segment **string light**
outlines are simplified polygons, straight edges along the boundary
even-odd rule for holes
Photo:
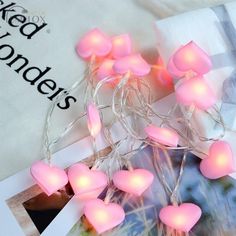
[[[97,72],[97,76],[98,80],[101,80],[107,77],[111,77],[116,75],[113,69],[113,67],[115,60],[109,59],[105,59],[99,67]]]
[[[101,129],[101,121],[100,117],[99,112],[96,106],[93,102],[92,102],[88,104],[87,109],[87,125],[91,135],[94,139],[100,133]]]
[[[112,38],[112,49],[111,54],[114,59],[116,59],[124,57],[130,55],[132,51],[132,45],[130,37],[128,34],[121,34],[123,35],[119,35]]]
[[[201,215],[201,209],[194,204],[186,203],[177,206],[177,194],[184,168],[187,152],[191,150],[203,154],[196,146],[191,136],[196,136],[201,141],[212,141],[199,135],[192,126],[190,120],[185,117],[178,117],[178,122],[187,128],[187,134],[172,125],[174,119],[172,115],[179,106],[174,106],[166,115],[160,114],[152,109],[151,104],[150,87],[144,79],[139,80],[150,73],[151,67],[142,57],[139,53],[132,53],[132,45],[129,35],[125,34],[110,38],[98,29],[93,29],[83,36],[76,46],[78,55],[89,62],[82,81],[77,81],[72,87],[67,90],[69,93],[83,86],[84,105],[87,107],[86,111],[68,125],[60,136],[49,142],[49,133],[50,121],[54,108],[64,95],[60,95],[50,108],[46,120],[45,139],[44,143],[47,157],[49,164],[34,164],[31,168],[31,173],[40,187],[49,195],[61,188],[69,181],[76,196],[87,199],[84,211],[86,217],[99,234],[111,229],[120,224],[125,218],[124,210],[117,204],[109,202],[115,191],[112,186],[108,188],[105,200],[96,199],[101,192],[108,186],[109,179],[113,179],[114,187],[131,194],[139,196],[152,184],[154,176],[151,172],[141,169],[118,170],[112,177],[109,167],[104,174],[100,170],[106,160],[117,160],[122,167],[130,155],[138,151],[133,149],[127,154],[119,154],[120,142],[114,143],[110,133],[110,126],[104,127],[104,137],[111,146],[112,152],[104,157],[94,156],[92,170],[82,164],[76,164],[68,169],[68,178],[64,171],[50,165],[52,146],[62,140],[66,135],[82,118],[87,117],[87,124],[95,146],[95,139],[102,129],[103,122],[100,116],[100,109],[110,109],[127,134],[127,139],[142,140],[145,145],[151,145],[157,157],[160,144],[166,158],[169,158],[167,149],[183,149],[184,153],[179,175],[173,190],[168,184],[162,171],[161,163],[158,163],[162,182],[168,191],[172,205],[163,208],[160,213],[160,218],[163,223],[175,229],[187,232],[196,224]],[[178,102],[183,105],[196,107],[205,110],[213,107],[217,99],[213,92],[204,80],[203,75],[210,71],[212,65],[209,57],[195,42],[190,42],[177,50],[171,57],[168,64],[168,70],[176,77],[181,77],[182,81],[176,91],[176,97]],[[205,176],[212,178],[218,177],[220,169],[227,166],[227,171],[220,171],[221,176],[233,171],[231,159],[232,155],[227,151],[220,152],[213,161],[211,148],[209,156],[201,162],[200,169]],[[119,77],[119,81],[114,89],[110,105],[104,106],[98,102],[98,93],[104,84],[112,82]],[[147,126],[145,132],[148,138],[143,139],[133,125],[129,125],[125,118],[129,114],[137,120],[150,124],[153,117],[161,120],[161,128],[154,124]],[[210,117],[224,128],[219,112],[214,117],[210,112]],[[158,65],[163,71],[170,77],[163,64]],[[183,146],[178,146],[181,135]],[[214,168],[218,170],[217,174],[212,172]],[[137,98],[137,103],[133,101],[133,97]],[[127,82],[132,78],[132,83]],[[97,153],[95,147],[93,153]],[[205,175],[205,171],[210,172]],[[45,170],[46,175],[42,174]],[[94,78],[98,79],[97,83]]]
[[[191,203],[184,203],[179,206],[174,206],[170,205],[165,207],[160,210],[159,216],[162,222],[168,226],[174,229],[182,231],[188,233],[196,223],[197,223],[201,216],[202,212],[200,208],[196,205]]]
[[[134,169],[136,170],[131,170],[125,171],[127,170],[121,170],[115,173],[113,177],[113,182],[116,187],[121,190],[125,192],[139,196],[141,196],[146,189],[149,188],[153,181],[154,177],[152,173],[144,169]]]
[[[125,216],[124,210],[118,204],[112,203],[105,203],[101,200],[99,199],[95,199],[93,200],[87,201],[84,208],[84,213],[89,222],[93,225],[98,234],[100,234],[113,228],[120,224],[124,220]]]
[[[177,50],[170,59],[168,65],[168,70],[174,75],[178,77],[180,77],[184,75],[189,72],[193,72],[200,76],[205,74],[209,72],[212,68],[212,64],[209,55],[198,46],[195,42],[191,41]]]
[[[155,72],[155,77],[156,77],[158,81],[160,81],[161,84],[167,87],[172,87],[173,85],[173,79],[171,75],[167,69],[162,59],[159,57],[156,64],[152,66],[154,68]]]
[[[112,48],[112,44],[111,39],[107,36],[101,31],[98,29],[96,28],[86,33],[78,43],[76,47],[77,52],[81,57],[86,59],[94,55],[98,57],[102,57],[105,56],[109,54]]]
[[[215,104],[217,100],[215,95],[211,88],[206,83],[203,78],[195,77],[183,82],[180,86],[176,88],[176,98],[177,102],[186,106],[190,106],[193,105],[198,108],[204,110],[206,110],[210,108]]]
[[[128,56],[127,56],[117,59],[114,64],[113,68],[116,73],[121,74],[125,74],[129,72],[130,72],[135,75],[139,76],[143,76],[147,75],[150,71],[151,68],[149,64],[144,60],[140,54],[133,54]]]
[[[216,179],[227,175],[231,173],[236,171],[235,165],[234,163],[233,154],[230,146],[227,142],[223,141],[218,141],[213,143],[210,147],[209,151],[209,155],[207,156],[201,161],[200,168],[201,171],[204,176],[210,179]]]
[[[37,183],[45,193],[49,196],[65,186],[68,182],[68,178],[64,170],[54,166],[50,166],[42,161],[37,161],[32,165],[30,170],[33,177]]]
[[[85,199],[95,198],[98,197],[108,184],[108,179],[105,173],[101,171],[92,169],[90,169],[84,164],[80,163],[74,165],[69,168],[68,173],[68,178],[75,195]]]
[[[150,139],[163,145],[171,146],[176,147],[177,147],[179,141],[179,137],[177,133],[174,131],[170,129],[166,128],[161,128],[154,125],[150,125],[146,127],[145,130],[146,133]]]

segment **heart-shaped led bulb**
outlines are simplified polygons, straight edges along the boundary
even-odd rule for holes
[[[115,73],[113,69],[113,66],[115,61],[110,59],[105,59],[99,67],[97,72],[97,76],[98,80],[101,80],[107,77],[111,77],[115,75]]]
[[[78,43],[76,47],[77,52],[81,57],[86,59],[87,58],[91,57],[93,55],[100,57],[105,56],[111,51],[112,47],[112,43],[110,38],[106,36],[103,32],[98,29],[95,28],[84,35]]]
[[[200,164],[200,169],[202,174],[206,177],[210,179],[216,179],[227,175],[231,173],[236,171],[235,164],[234,166],[233,154],[230,146],[227,142],[223,141],[218,141],[213,143],[210,147],[209,151],[209,155],[202,160]]]
[[[144,169],[136,169],[131,171],[125,170],[121,170],[116,172],[113,177],[113,182],[116,187],[121,190],[125,192],[139,196],[152,184],[154,177],[152,173]]]
[[[154,67],[155,70],[156,68],[156,74],[155,72],[158,81],[160,81],[162,85],[169,86],[173,86],[173,80],[169,72],[166,68],[162,59],[159,57],[157,61],[157,63]]]
[[[116,73],[121,74],[125,74],[129,72],[130,72],[135,75],[139,76],[143,76],[147,75],[150,71],[150,65],[142,58],[140,54],[133,54],[131,55],[117,59],[114,64],[113,68]]]
[[[113,203],[109,203],[107,204],[102,201],[102,200],[98,199],[94,199],[94,200],[87,201],[84,207],[84,214],[89,222],[90,222],[98,233],[99,234],[104,233],[104,232],[113,228],[122,223],[125,218],[125,213],[122,207],[117,204]]]
[[[32,165],[30,170],[33,177],[42,190],[49,196],[65,186],[68,182],[68,179],[65,171],[64,170],[54,166],[50,166],[42,161],[37,161]]]
[[[163,208],[161,210],[159,214],[160,219],[163,223],[172,228],[178,230],[185,232],[189,232],[196,223],[197,223],[201,216],[202,212],[200,208],[196,205],[191,203],[184,203],[179,206],[174,206],[170,205]]]
[[[191,72],[191,71],[196,73],[198,75],[203,75],[207,73],[211,70],[212,66],[212,63],[208,54],[199,47],[195,42],[192,41],[187,44],[179,48],[170,59],[168,67],[169,71],[173,74],[177,76],[179,76],[183,73]]]
[[[73,190],[75,194],[81,198],[86,199],[96,198],[100,195],[107,185],[108,183],[108,179],[105,173],[101,171],[89,169],[86,165],[80,163],[74,165],[69,168],[68,173],[69,181]]]
[[[132,50],[132,46],[130,36],[128,34],[124,34],[122,35],[116,36],[112,38],[112,49],[111,53],[113,58],[116,59],[126,56],[130,54]]]
[[[150,139],[163,145],[169,146],[173,146],[175,147],[177,146],[179,141],[179,137],[177,133],[174,131],[168,128],[158,127],[154,125],[150,125],[145,128],[145,132],[148,136]]]
[[[180,103],[186,106],[194,105],[195,106],[200,109],[205,110],[209,109],[211,107],[215,104],[217,100],[215,95],[211,88],[206,83],[203,78],[195,77],[183,82],[179,87],[177,87],[175,92],[176,96],[176,100]]]
[[[186,72],[181,71],[177,69],[173,61],[173,55],[169,60],[167,65],[167,69],[170,74],[176,78],[181,78],[185,76]]]
[[[101,122],[99,111],[96,106],[93,102],[92,102],[88,104],[87,109],[87,125],[90,132],[91,136],[95,138],[100,132],[101,130],[102,125]]]

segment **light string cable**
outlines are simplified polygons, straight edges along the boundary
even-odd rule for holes
[[[120,81],[115,90],[113,94],[112,102],[112,106],[113,112],[127,133],[131,135],[135,140],[139,140],[148,145],[160,146],[163,151],[166,147],[152,142],[139,136],[130,126],[127,121],[127,116],[133,113],[133,117],[137,116],[143,118],[148,124],[151,123],[150,117],[149,119],[150,114],[156,115],[162,120],[162,124],[168,123],[169,117],[164,115],[157,114],[151,107],[151,96],[150,89],[149,85],[145,83],[139,78],[136,79],[137,84],[137,88],[132,85],[128,83],[130,76],[128,72]],[[112,79],[106,78],[100,82],[95,90],[94,97],[97,97],[97,93],[101,86]],[[130,98],[133,92],[135,99],[136,97],[140,106],[138,106],[132,102]],[[146,99],[142,90],[142,87],[147,90],[148,98]],[[179,147],[176,149],[183,149],[187,147]],[[174,113],[171,110],[168,115]],[[172,150],[174,148],[168,147]],[[179,178],[181,179],[182,173]],[[164,153],[167,155],[169,153]],[[128,112],[125,111],[128,110]],[[188,138],[185,139],[188,140]]]
[[[45,122],[43,133],[43,145],[44,155],[46,158],[49,164],[51,163],[52,147],[59,143],[77,124],[80,120],[86,116],[87,112],[84,112],[77,117],[69,123],[57,137],[54,137],[51,141],[50,138],[50,134],[51,122],[54,111],[57,105],[60,101],[64,99],[65,96],[74,91],[80,89],[85,83],[85,87],[83,91],[84,97],[84,104],[86,104],[89,96],[89,90],[94,87],[91,83],[92,80],[89,78],[94,77],[97,69],[98,68],[94,66],[95,64],[95,58],[93,58],[85,70],[81,81],[80,79],[74,82],[71,87],[68,88],[66,93],[62,93],[57,96],[56,98],[50,105],[47,112]],[[101,106],[98,108],[102,109],[106,109],[110,106]]]
[[[112,107],[115,114],[120,122],[124,122],[123,126],[128,133],[135,138],[143,141],[149,145],[161,147],[165,155],[168,156],[167,149],[180,149],[184,150],[184,153],[179,173],[176,184],[174,188],[171,192],[171,201],[176,203],[176,196],[181,180],[183,174],[184,166],[186,161],[187,153],[190,151],[194,151],[202,154],[206,154],[196,148],[194,144],[194,140],[191,139],[196,133],[200,140],[206,142],[220,139],[224,136],[225,130],[225,126],[220,113],[218,113],[220,121],[219,123],[223,126],[223,132],[216,138],[207,138],[199,135],[197,131],[191,126],[191,121],[193,110],[188,118],[180,117],[176,118],[176,121],[185,125],[187,131],[184,133],[171,125],[172,115],[178,107],[178,105],[173,106],[170,110],[167,115],[162,115],[158,114],[152,109],[150,101],[150,97],[146,100],[141,90],[141,85],[146,88],[150,91],[150,87],[144,82],[138,78],[139,85],[138,86],[139,90],[135,88],[130,85],[131,84],[127,85],[127,78],[126,76],[123,83],[123,81],[117,86],[116,90],[113,95],[113,103]],[[168,147],[158,144],[146,139],[143,139],[136,134],[127,124],[126,119],[124,119],[129,113],[133,113],[137,116],[145,119],[149,124],[150,122],[149,116],[155,115],[162,120],[161,126],[166,125],[174,130],[185,140],[186,146],[178,147]],[[128,104],[129,93],[132,91],[139,100],[140,107],[138,107],[133,104]],[[121,90],[119,103],[115,103],[115,97],[118,93],[119,90]],[[117,112],[117,104],[120,104],[120,108]],[[130,110],[125,114],[125,109]],[[170,190],[169,186],[166,188]],[[116,106],[113,105],[116,104]]]
[[[173,201],[178,190],[183,173],[184,165],[186,160],[187,152],[192,151],[202,154],[207,154],[200,150],[194,145],[194,141],[191,137],[197,136],[200,141],[208,142],[209,141],[215,141],[221,139],[224,135],[225,131],[225,127],[222,118],[219,112],[219,123],[223,126],[223,131],[218,137],[214,138],[209,138],[201,136],[192,125],[191,119],[194,111],[190,107],[188,117],[180,117],[174,118],[177,122],[185,126],[187,131],[183,132],[172,125],[174,111],[178,109],[179,105],[174,105],[169,111],[166,115],[159,114],[151,108],[150,88],[146,81],[140,78],[136,78],[137,85],[135,88],[130,81],[130,74],[127,73],[126,75],[122,77],[113,94],[112,103],[112,108],[113,112],[122,125],[125,130],[129,134],[134,138],[143,142],[149,145],[161,148],[161,149],[169,160],[167,149],[180,149],[184,150],[184,154],[182,163],[180,169],[180,171],[175,188],[171,197]],[[167,147],[147,139],[142,138],[135,130],[130,127],[129,122],[127,122],[127,116],[130,115],[133,117],[143,118],[148,124],[152,123],[150,117],[155,116],[162,120],[161,126],[167,126],[175,130],[186,144],[185,146],[177,147]],[[111,78],[105,78],[94,91],[98,91],[105,83],[114,80]],[[129,97],[133,97],[137,98],[139,106],[133,102]],[[147,90],[148,98],[145,98],[142,88]],[[191,133],[186,135],[186,132]],[[94,96],[96,97],[96,93]]]
[[[166,180],[164,174],[161,178],[163,183],[170,195],[171,202],[176,205],[178,201],[177,196],[183,173],[188,151],[201,152],[194,145],[194,141],[191,137],[198,133],[192,126],[191,119],[194,111],[190,110],[190,116],[173,118],[173,115],[178,106],[174,105],[166,115],[160,114],[153,110],[151,106],[151,91],[150,87],[145,80],[139,78],[133,78],[136,82],[136,86],[130,81],[133,77],[128,73],[121,78],[113,93],[112,102],[111,106],[106,106],[99,105],[98,95],[98,91],[108,82],[115,80],[116,78],[112,77],[108,77],[101,81],[95,86],[93,80],[96,70],[91,70],[91,66],[90,69],[84,77],[84,79],[88,78],[88,83],[85,92],[86,95],[84,105],[90,97],[98,104],[99,110],[105,108],[112,108],[113,113],[124,129],[134,139],[143,142],[142,146],[150,145],[156,148],[160,148],[168,158],[168,154],[167,150],[176,149],[180,149],[184,150],[184,153],[178,177],[175,185],[173,189],[171,189]],[[131,119],[137,120],[141,119],[147,124],[152,124],[152,117],[158,117],[161,121],[161,126],[166,126],[171,128],[177,132],[184,141],[185,146],[179,147],[167,147],[148,139],[142,137],[139,133],[136,127],[132,126],[127,120],[127,116],[131,116]],[[51,116],[58,101],[64,97],[61,94],[49,109],[46,121],[46,138],[45,145],[47,148],[47,158],[50,163],[51,156],[51,145],[54,145],[60,141],[74,126],[80,119],[86,115],[86,111],[70,123],[64,130],[62,134],[51,142],[49,142],[49,131]],[[110,128],[105,128],[106,132],[105,138],[110,143],[113,153],[102,159],[99,158],[99,162],[94,163],[98,168],[102,162],[102,161],[118,152],[118,148],[122,143],[114,144],[112,139],[110,137]],[[183,132],[172,125],[173,120],[179,123],[184,124],[187,129],[187,132]],[[217,138],[213,139],[204,137],[197,135],[200,140],[205,142],[213,140],[217,140],[221,138],[223,134],[222,134]],[[79,82],[78,81],[68,90],[68,94],[81,85],[83,80]],[[114,192],[114,189],[110,188],[107,193],[106,202],[110,199]],[[214,121],[222,125],[224,131],[226,130],[222,119],[219,115],[219,119],[215,118]],[[123,155],[123,160],[128,162],[124,157],[131,156],[135,153],[136,150],[131,150],[129,154]],[[144,89],[148,95],[145,97]],[[135,102],[133,98],[137,98]],[[161,172],[162,167],[159,167]]]
[[[151,120],[149,119],[149,115],[152,111],[152,107],[150,110],[151,99],[150,92],[150,88],[147,84],[141,83],[139,78],[136,80],[138,89],[130,85],[127,85],[128,80],[130,75],[127,73],[121,80],[113,94],[112,104],[113,112],[121,123],[125,130],[135,139],[141,140],[148,145],[157,145],[153,143],[139,137],[137,135],[132,129],[130,132],[130,128],[127,124],[126,120],[129,113],[125,113],[126,103],[128,108],[134,116],[138,115],[138,116],[147,120],[147,123],[151,123]],[[186,154],[185,152],[179,175],[175,188],[172,192],[168,185],[167,187],[172,193],[172,199],[174,198],[178,189],[183,172],[184,165],[186,158]],[[140,108],[134,104],[127,104],[130,97],[130,93],[134,93],[139,102]],[[101,88],[103,84],[110,80],[108,77],[101,82],[95,90],[97,92],[93,95],[96,97],[98,90]],[[148,97],[147,101],[141,90],[141,85],[148,90]],[[163,124],[168,120],[168,116],[161,115],[157,114],[159,118],[161,118]],[[118,104],[115,99],[121,89],[120,96],[118,99]],[[130,169],[130,164],[128,160],[125,160],[127,164]],[[120,105],[119,110],[117,110],[117,104]],[[160,145],[163,151],[164,147]],[[169,114],[170,114],[174,111],[170,111]],[[109,142],[112,144],[112,141]],[[133,151],[130,152],[133,154]]]
[[[130,80],[132,80],[130,73],[127,73],[121,78],[113,93],[112,99],[112,103],[111,105],[113,113],[118,121],[119,121],[124,129],[128,133],[134,138],[141,141],[150,143],[145,139],[139,136],[139,135],[135,130],[130,128],[129,119],[126,118],[131,116],[128,115],[132,114],[132,117],[137,116],[135,117],[141,118],[149,124],[151,123],[150,116],[156,116],[161,119],[163,124],[165,123],[169,123],[168,121],[172,119],[169,115],[165,115],[159,114],[152,109],[151,104],[151,96],[150,87],[148,84],[144,83],[142,79],[138,78],[136,79],[138,84],[139,90],[131,84]],[[107,83],[117,79],[113,77],[106,77],[98,83],[95,89],[93,96],[93,100],[96,100],[99,105],[98,98],[98,93],[101,88]],[[148,97],[148,101],[147,101],[141,90],[142,85],[147,91]],[[140,106],[131,101],[133,97],[137,99]],[[179,148],[183,150],[183,147]]]

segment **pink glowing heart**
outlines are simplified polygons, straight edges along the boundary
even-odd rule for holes
[[[112,49],[111,53],[113,58],[116,59],[126,56],[130,54],[131,54],[132,48],[131,40],[129,35],[128,34],[124,34],[122,35],[116,36],[112,38]]]
[[[64,170],[54,166],[50,166],[42,161],[37,161],[32,165],[30,170],[33,177],[42,190],[49,196],[65,186],[68,182],[68,179],[65,171]]]
[[[84,214],[89,222],[93,225],[93,226],[99,235],[100,234],[115,227],[121,223],[122,223],[125,218],[125,213],[121,206],[117,205],[119,204],[111,203],[105,204],[102,200],[98,199],[87,201],[84,208]]]
[[[135,75],[139,76],[143,76],[147,75],[150,71],[150,65],[142,58],[140,54],[133,54],[116,60],[113,67],[114,71],[119,74],[125,74],[129,72],[130,72]]]
[[[169,72],[166,68],[162,59],[159,57],[157,61],[157,65],[154,66],[155,69],[156,67],[157,76],[156,76],[158,81],[160,81],[162,85],[169,86],[173,86],[173,80]]]
[[[76,47],[77,52],[81,57],[86,59],[87,58],[91,57],[93,55],[100,57],[105,56],[110,52],[112,48],[112,44],[111,39],[98,29],[95,28],[87,33],[82,38],[78,43]]]
[[[178,86],[175,93],[176,95],[176,100],[180,103],[186,106],[194,105],[195,106],[200,109],[205,110],[209,109],[211,107],[215,104],[217,100],[215,95],[211,88],[206,83],[203,78],[202,78],[197,77],[193,78],[183,82],[179,87]]]
[[[196,73],[198,75],[203,75],[207,73],[211,70],[212,66],[212,63],[208,54],[200,48],[197,44],[192,41],[187,44],[179,48],[174,54],[170,60],[168,68],[169,68],[171,72],[177,73],[178,77],[182,72],[186,73],[191,71]]]
[[[92,102],[88,104],[87,109],[87,125],[90,132],[91,136],[95,138],[100,132],[102,126],[100,117],[99,112],[99,111],[94,103],[93,104]]]
[[[179,206],[174,206],[170,205],[163,208],[161,210],[159,214],[160,220],[166,225],[174,229],[179,230],[185,232],[189,232],[196,223],[197,223],[201,216],[202,212],[200,208],[196,205],[191,203],[184,203]]]
[[[103,190],[104,190],[108,183],[108,179],[105,173],[101,171],[89,169],[86,165],[85,165],[81,163],[80,164],[76,164],[70,167],[68,173],[68,175],[69,181],[73,190],[75,194],[76,195],[83,198],[89,199],[98,197]]]
[[[113,182],[116,187],[121,190],[125,192],[139,196],[141,196],[144,191],[152,184],[154,177],[152,173],[151,172],[144,169],[134,169],[136,170],[129,171],[125,170],[121,170],[116,172],[113,177]]]
[[[104,79],[108,77],[111,77],[115,75],[115,73],[113,69],[113,66],[115,61],[110,59],[105,59],[98,69],[97,74],[97,78],[100,80]]]
[[[233,159],[233,154],[230,145],[226,142],[222,141],[218,141],[213,143],[210,147],[209,151],[209,155],[202,160],[200,164],[200,169],[202,174],[206,177],[210,179],[216,179],[227,175],[231,173],[236,171],[236,170]]]
[[[170,146],[178,147],[177,146],[179,141],[179,137],[177,133],[174,131],[168,128],[161,128],[154,125],[150,125],[145,128],[145,132],[150,139],[163,145]]]
[[[177,69],[173,61],[173,55],[169,60],[168,64],[167,65],[167,69],[169,73],[173,76],[177,78],[181,78],[185,76],[186,72],[181,71]]]

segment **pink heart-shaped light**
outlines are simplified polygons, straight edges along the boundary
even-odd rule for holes
[[[122,35],[116,36],[112,38],[112,49],[111,53],[113,58],[116,59],[126,56],[130,54],[132,50],[132,45],[130,37],[128,34],[124,34]]]
[[[217,100],[215,95],[211,88],[206,83],[203,78],[199,77],[195,77],[183,82],[179,87],[177,87],[175,92],[176,96],[176,100],[180,103],[187,106],[194,105],[198,108],[203,110],[207,110],[215,104]]]
[[[114,76],[115,74],[114,69],[113,71],[113,66],[115,61],[110,59],[105,59],[99,67],[97,73],[97,78],[100,80],[105,79],[103,78]]]
[[[177,78],[180,78],[185,77],[183,76],[187,73],[182,71],[181,71],[177,69],[173,61],[173,55],[169,60],[167,65],[167,69],[169,73],[173,76]]]
[[[93,102],[92,102],[88,104],[87,109],[87,125],[90,132],[91,136],[95,138],[100,132],[101,130],[102,125],[101,122],[99,111],[96,106]]]
[[[150,139],[163,145],[169,146],[173,146],[175,147],[177,146],[179,141],[179,137],[177,133],[174,131],[168,128],[164,128],[158,127],[154,125],[149,125],[145,129],[144,128],[145,132]]]
[[[202,174],[206,177],[210,179],[216,179],[227,175],[235,171],[236,171],[233,159],[233,154],[230,146],[227,142],[223,141],[215,141],[210,147],[209,151],[209,155],[202,160],[200,164],[200,169]]]
[[[96,28],[95,28],[83,36],[76,46],[77,53],[83,58],[85,58],[85,59],[90,57],[93,55],[100,57],[102,56],[106,56],[111,51],[112,47],[112,43],[110,38],[106,36],[103,32]]]
[[[157,63],[155,67],[154,65],[154,70],[156,67],[156,72],[157,72],[156,74],[157,80],[161,82],[162,85],[169,86],[173,86],[173,80],[169,72],[166,68],[162,59],[161,58],[160,56],[157,61]]]
[[[97,199],[96,199],[86,202],[84,209],[84,214],[89,222],[90,222],[98,233],[99,234],[111,229],[123,222],[125,218],[125,213],[122,207],[117,204],[113,203],[109,203],[107,204],[102,201],[103,200]]]
[[[154,177],[152,173],[144,169],[134,169],[136,170],[129,171],[125,170],[121,170],[116,172],[113,177],[113,182],[116,187],[121,190],[125,192],[139,196],[152,184]]]
[[[134,74],[134,75],[141,76],[147,75],[150,71],[150,65],[142,58],[140,54],[134,54],[121,58],[117,59],[114,64],[113,68],[116,73],[121,74],[125,74],[128,72],[130,72]]]
[[[181,75],[181,73],[186,73],[192,71],[196,73],[198,75],[203,75],[207,73],[211,70],[212,66],[212,63],[208,54],[199,47],[195,42],[192,41],[187,44],[179,48],[170,59],[168,67],[172,73],[173,75],[173,73],[177,76]]]
[[[86,165],[85,165],[81,163],[73,165],[69,168],[68,175],[69,181],[73,190],[75,194],[76,195],[83,198],[89,199],[98,197],[103,190],[104,190],[108,183],[108,179],[105,173],[101,171],[89,169]]]
[[[196,205],[191,203],[184,203],[179,206],[175,206],[171,205],[162,208],[159,214],[160,220],[166,225],[174,229],[186,232],[189,232],[196,223],[197,223],[201,216],[202,212],[200,208]]]
[[[42,190],[49,196],[65,186],[68,182],[68,179],[65,171],[64,170],[54,166],[50,166],[42,161],[37,161],[32,165],[30,170],[33,177]]]

